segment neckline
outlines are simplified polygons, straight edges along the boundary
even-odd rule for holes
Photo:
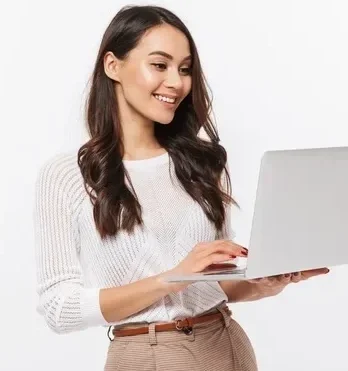
[[[144,169],[156,167],[156,166],[167,163],[169,160],[169,154],[166,150],[166,152],[162,154],[157,156],[139,160],[122,160],[124,165],[127,169]]]

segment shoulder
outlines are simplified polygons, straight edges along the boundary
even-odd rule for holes
[[[39,168],[37,179],[40,180],[46,180],[63,179],[67,181],[69,177],[73,177],[79,174],[79,167],[77,161],[77,153],[69,152],[64,153],[60,153],[56,154],[45,160],[43,162]]]
[[[73,196],[81,192],[83,185],[83,180],[80,169],[78,165],[78,157],[77,152],[71,152],[60,153],[56,154],[45,160],[43,162],[39,168],[36,180],[36,188],[51,193]]]

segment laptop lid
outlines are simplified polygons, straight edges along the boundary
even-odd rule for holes
[[[254,278],[310,269],[339,265],[348,263],[348,147],[337,147],[333,148],[322,148],[268,151],[263,156],[261,162],[249,246],[249,252],[246,276],[250,278]]]

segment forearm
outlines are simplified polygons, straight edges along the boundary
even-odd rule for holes
[[[107,322],[116,322],[124,319],[148,307],[165,296],[172,292],[171,286],[160,280],[159,276],[153,276],[119,287],[101,289],[99,298],[101,311],[104,317]]]
[[[228,298],[228,302],[232,303],[241,302],[253,301],[261,299],[265,297],[260,290],[258,290],[257,284],[248,281],[240,280],[232,280],[230,281],[220,281],[219,283],[221,287],[226,294]]]

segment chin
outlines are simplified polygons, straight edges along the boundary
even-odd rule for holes
[[[173,115],[168,115],[162,116],[164,115],[159,116],[159,115],[156,117],[151,117],[152,121],[157,122],[159,124],[165,125],[169,124],[173,121],[174,117],[174,113]]]
[[[171,123],[173,119],[173,118],[169,120],[153,120],[159,124],[163,125],[167,125]]]

